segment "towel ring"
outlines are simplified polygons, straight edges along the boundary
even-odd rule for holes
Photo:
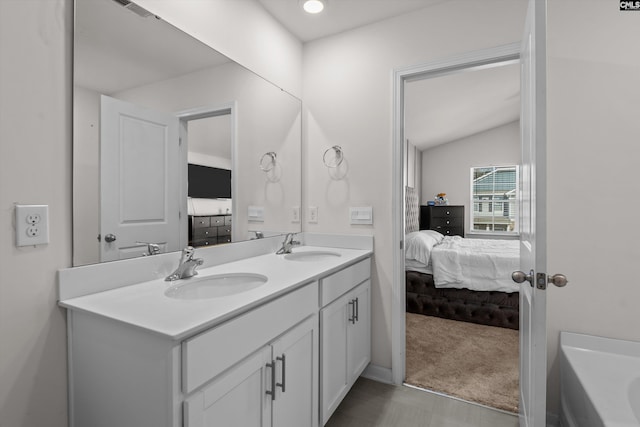
[[[341,146],[335,145],[324,152],[323,158],[323,162],[327,167],[331,168],[335,168],[339,166],[342,162],[344,158],[344,156]]]
[[[276,162],[276,158],[277,156],[275,152],[266,152],[261,158],[259,162],[260,169],[265,172],[271,171],[275,166]]]

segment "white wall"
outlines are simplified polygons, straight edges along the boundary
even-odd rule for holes
[[[251,0],[209,0],[205,1],[187,0],[180,1],[170,0],[137,0],[138,4],[237,62],[296,96],[301,97],[301,67],[302,43],[280,25],[258,2]]]
[[[564,288],[551,287],[547,292],[548,328],[548,410],[557,413],[559,405],[557,348],[560,330],[565,330],[622,339],[640,341],[640,311],[638,307],[640,292],[634,269],[640,257],[640,230],[637,225],[637,215],[640,210],[640,188],[635,174],[640,156],[638,141],[640,126],[639,114],[640,86],[637,81],[640,70],[640,49],[635,41],[640,40],[640,17],[637,12],[620,12],[617,2],[550,0],[548,12],[548,214],[548,273],[565,273],[570,283]]]
[[[445,192],[451,205],[465,205],[465,229],[468,234],[470,227],[470,167],[517,165],[521,163],[521,150],[519,120],[506,125],[491,129],[465,138],[428,149],[422,152],[422,190],[419,203],[425,204],[441,192]]]
[[[1,0],[0,6],[0,424],[4,427],[19,427],[34,426],[67,427],[66,386],[66,330],[63,310],[57,307],[56,270],[71,265],[71,4],[68,0],[27,1],[21,0]],[[14,202],[29,204],[48,204],[50,217],[50,244],[42,246],[15,248],[14,220]]]
[[[393,249],[398,243],[392,241],[392,72],[394,68],[423,63],[479,49],[488,48],[519,41],[522,33],[526,6],[524,2],[485,1],[473,2],[453,0],[439,3],[427,9],[305,44],[303,66],[304,132],[306,149],[304,184],[305,206],[318,206],[318,224],[304,224],[304,231],[361,234],[375,234],[375,246],[372,283],[372,363],[384,368],[391,368],[391,305],[393,281]],[[335,179],[323,164],[322,157],[325,150],[335,144],[342,146],[345,154],[344,179]],[[374,226],[350,226],[348,216],[348,206],[368,206],[374,206]]]

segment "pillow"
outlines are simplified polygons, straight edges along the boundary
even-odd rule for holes
[[[442,234],[434,230],[420,230],[420,232],[428,235],[432,237],[437,240],[437,243],[441,243],[445,236]]]
[[[405,259],[412,259],[420,262],[424,264],[429,264],[430,255],[431,251],[435,245],[441,242],[444,237],[442,234],[431,230],[425,230],[421,231],[418,231],[407,234],[405,238]],[[425,231],[430,231],[430,233],[425,233]]]

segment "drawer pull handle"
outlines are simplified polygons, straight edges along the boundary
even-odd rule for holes
[[[355,300],[355,320],[356,322],[359,321],[359,300],[357,297]]]
[[[284,352],[281,357],[276,357],[276,360],[278,360],[282,362],[282,374],[281,378],[282,382],[278,383],[274,384],[278,387],[281,387],[283,394],[285,391],[286,381],[285,377],[286,373],[286,360]]]
[[[356,315],[355,308],[356,300],[352,300],[348,303],[351,307],[351,317],[347,320],[353,323],[351,324],[355,324],[356,320]]]
[[[266,367],[271,369],[271,390],[266,390],[266,394],[271,396],[271,401],[275,400],[275,385],[276,387],[275,378],[275,361],[272,360],[272,362],[266,364]]]

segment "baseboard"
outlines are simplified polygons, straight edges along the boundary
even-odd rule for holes
[[[391,369],[372,364],[369,364],[365,369],[362,374],[363,377],[376,381],[388,384],[393,384],[393,380],[392,373]]]

